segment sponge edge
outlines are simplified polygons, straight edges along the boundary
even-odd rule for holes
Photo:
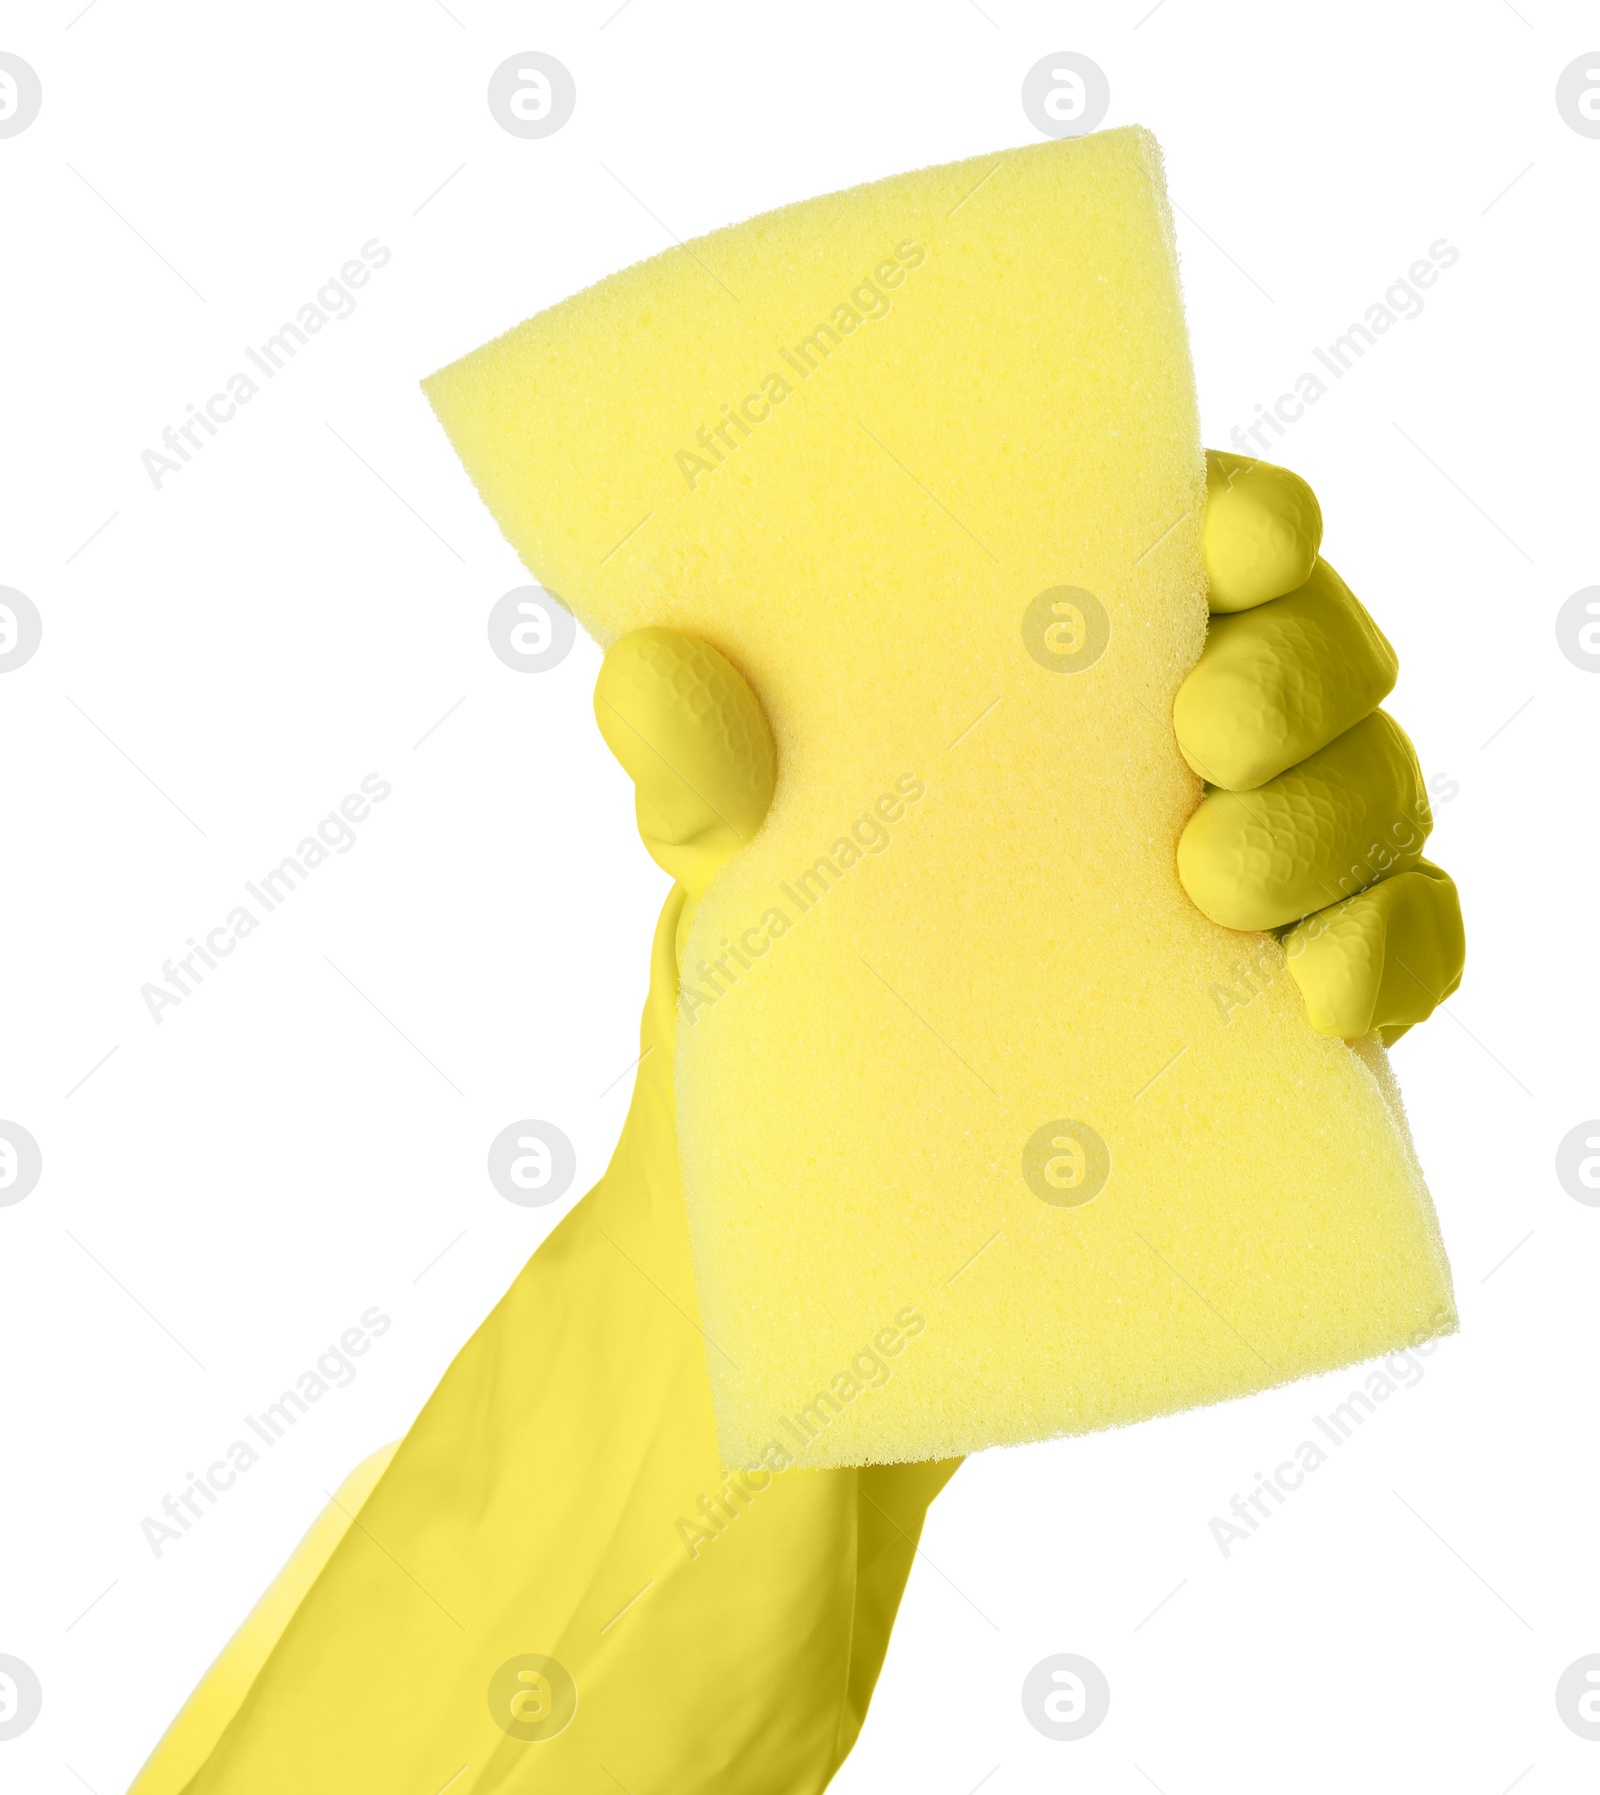
[[[432,377],[427,395],[512,546],[601,641],[649,624],[702,635],[751,680],[774,728],[779,778],[768,822],[704,895],[685,952],[677,1057],[680,1144],[720,1443],[727,1462],[838,1464],[924,1458],[1129,1422],[1372,1357],[1454,1328],[1448,1264],[1382,1054],[1313,1035],[1275,943],[1213,926],[1182,895],[1174,844],[1200,793],[1171,732],[1172,697],[1204,642],[1203,461],[1159,154],[1146,132],[1122,129],[922,171],[768,214],[608,279]]]

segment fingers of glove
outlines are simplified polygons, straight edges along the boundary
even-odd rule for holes
[[[1209,578],[1209,606],[1212,614],[1243,611],[1297,589],[1309,578],[1322,538],[1322,517],[1316,497],[1302,478],[1279,466],[1224,452],[1207,450],[1207,501],[1201,536],[1203,558]]]
[[[775,751],[762,707],[745,679],[719,651],[697,637],[654,626],[623,635],[608,650],[595,687],[594,710],[603,738],[636,785],[636,812],[641,835],[653,858],[697,896],[728,856],[757,832],[770,804],[775,778]]]
[[[1306,582],[1294,591],[1249,610],[1212,620],[1203,654],[1177,694],[1173,723],[1180,748],[1192,768],[1210,783],[1236,791],[1251,791],[1321,748],[1372,713],[1393,688],[1399,667],[1395,652],[1368,613],[1326,561],[1318,557]]]
[[[1183,831],[1177,849],[1178,876],[1193,902],[1212,921],[1237,930],[1272,929],[1291,923],[1416,864],[1433,819],[1413,748],[1396,723],[1380,709],[1316,753],[1251,793],[1209,790]]]
[[[1459,986],[1464,959],[1464,932],[1456,886],[1444,871],[1424,858],[1411,870],[1386,879],[1365,892],[1306,918],[1283,938],[1289,969],[1303,996],[1310,1025],[1319,1033],[1353,1039],[1379,1032],[1387,1046],[1427,1016]]]

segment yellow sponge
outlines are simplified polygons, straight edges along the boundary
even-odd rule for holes
[[[1119,130],[939,167],[791,207],[711,235],[602,282],[430,378],[427,393],[495,518],[530,568],[603,643],[643,625],[700,635],[743,671],[767,708],[778,753],[773,809],[699,903],[683,959],[677,1055],[680,1142],[720,1441],[731,1464],[794,1454],[815,1465],[926,1458],[1137,1420],[1353,1362],[1454,1327],[1448,1268],[1382,1049],[1315,1035],[1275,942],[1210,923],[1179,888],[1174,845],[1201,792],[1173,739],[1172,702],[1207,628],[1200,537],[1206,478],[1158,150],[1144,131]]]

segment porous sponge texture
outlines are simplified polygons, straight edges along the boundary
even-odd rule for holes
[[[802,204],[726,229],[602,282],[431,378],[427,393],[490,508],[525,561],[603,643],[640,625],[676,627],[709,640],[750,680],[771,719],[779,775],[768,821],[705,893],[687,942],[676,1047],[680,1143],[720,1441],[730,1465],[785,1451],[816,1465],[918,1459],[1133,1421],[1357,1361],[1454,1327],[1448,1267],[1382,1052],[1314,1035],[1274,942],[1214,926],[1179,888],[1174,845],[1201,792],[1173,739],[1172,699],[1204,642],[1203,457],[1159,154],[1147,133],[1129,128],[934,168]]]

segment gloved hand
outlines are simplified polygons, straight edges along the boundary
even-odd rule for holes
[[[402,1790],[576,1795],[819,1795],[853,1744],[875,1684],[927,1508],[958,1462],[728,1475],[719,1463],[693,1277],[675,1131],[673,1049],[682,920],[721,864],[760,825],[773,789],[773,748],[764,716],[745,682],[714,649],[669,631],[637,631],[609,653],[595,695],[602,731],[638,784],[638,822],[649,851],[677,880],[656,928],[635,1095],[607,1173],[552,1233],[453,1364],[405,1439],[356,1471],[188,1702],[135,1784],[131,1795],[393,1795]]]
[[[1377,1032],[1389,1046],[1458,987],[1464,956],[1464,934],[1454,882],[1420,853],[1433,819],[1412,744],[1379,705],[1394,685],[1398,664],[1389,642],[1319,552],[1323,519],[1310,487],[1288,470],[1225,453],[1207,452],[1208,502],[1201,540],[1210,578],[1211,627],[1202,658],[1178,692],[1173,718],[1180,750],[1210,789],[1183,832],[1178,849],[1179,878],[1195,904],[1213,921],[1234,929],[1281,930],[1288,963],[1316,1031],[1355,1039]]]
[[[1323,520],[1313,492],[1297,475],[1268,463],[1207,451],[1207,510],[1201,534],[1213,619],[1205,650],[1174,701],[1174,725],[1181,752],[1210,788],[1179,840],[1178,869],[1185,891],[1210,920],[1238,930],[1279,930],[1313,1029],[1354,1039],[1379,1031],[1389,1045],[1458,988],[1464,956],[1464,936],[1455,885],[1420,853],[1433,817],[1410,740],[1379,706],[1396,681],[1398,658],[1368,613],[1319,553]],[[690,892],[680,931],[716,869],[759,826],[772,790],[771,744],[753,694],[719,656],[720,677],[707,684],[710,650],[669,630],[637,630],[613,646],[596,692],[596,713],[608,744],[636,782],[639,830],[652,854]],[[645,708],[635,723],[619,707],[623,687]]]
[[[635,783],[637,824],[649,853],[676,881],[657,928],[634,1099],[611,1167],[542,1246],[443,1380],[405,1439],[356,1471],[170,1729],[131,1795],[390,1795],[398,1788],[640,1795],[817,1795],[858,1735],[929,1505],[959,1461],[727,1478],[718,1462],[697,1310],[678,1164],[672,1067],[679,956],[691,912],[718,869],[759,827],[773,791],[773,743],[755,694],[722,655],[691,636],[649,628],[622,637],[607,654],[594,696],[601,732]],[[1441,997],[1460,975],[1460,927],[1451,885],[1416,857],[1428,818],[1409,744],[1375,707],[1393,682],[1393,652],[1316,554],[1321,520],[1309,489],[1284,471],[1213,455],[1204,547],[1217,623],[1174,713],[1183,752],[1213,787],[1182,838],[1179,870],[1200,908],[1230,927],[1292,927],[1288,951],[1315,1027],[1356,1034],[1421,1018],[1395,994],[1397,975],[1426,977]],[[504,1730],[564,1721],[564,1683],[549,1667],[501,1668],[533,1652],[559,1661],[576,1692],[576,1713],[554,1737],[523,1740]],[[1367,856],[1372,822],[1405,805],[1414,841],[1388,841],[1383,865]]]

